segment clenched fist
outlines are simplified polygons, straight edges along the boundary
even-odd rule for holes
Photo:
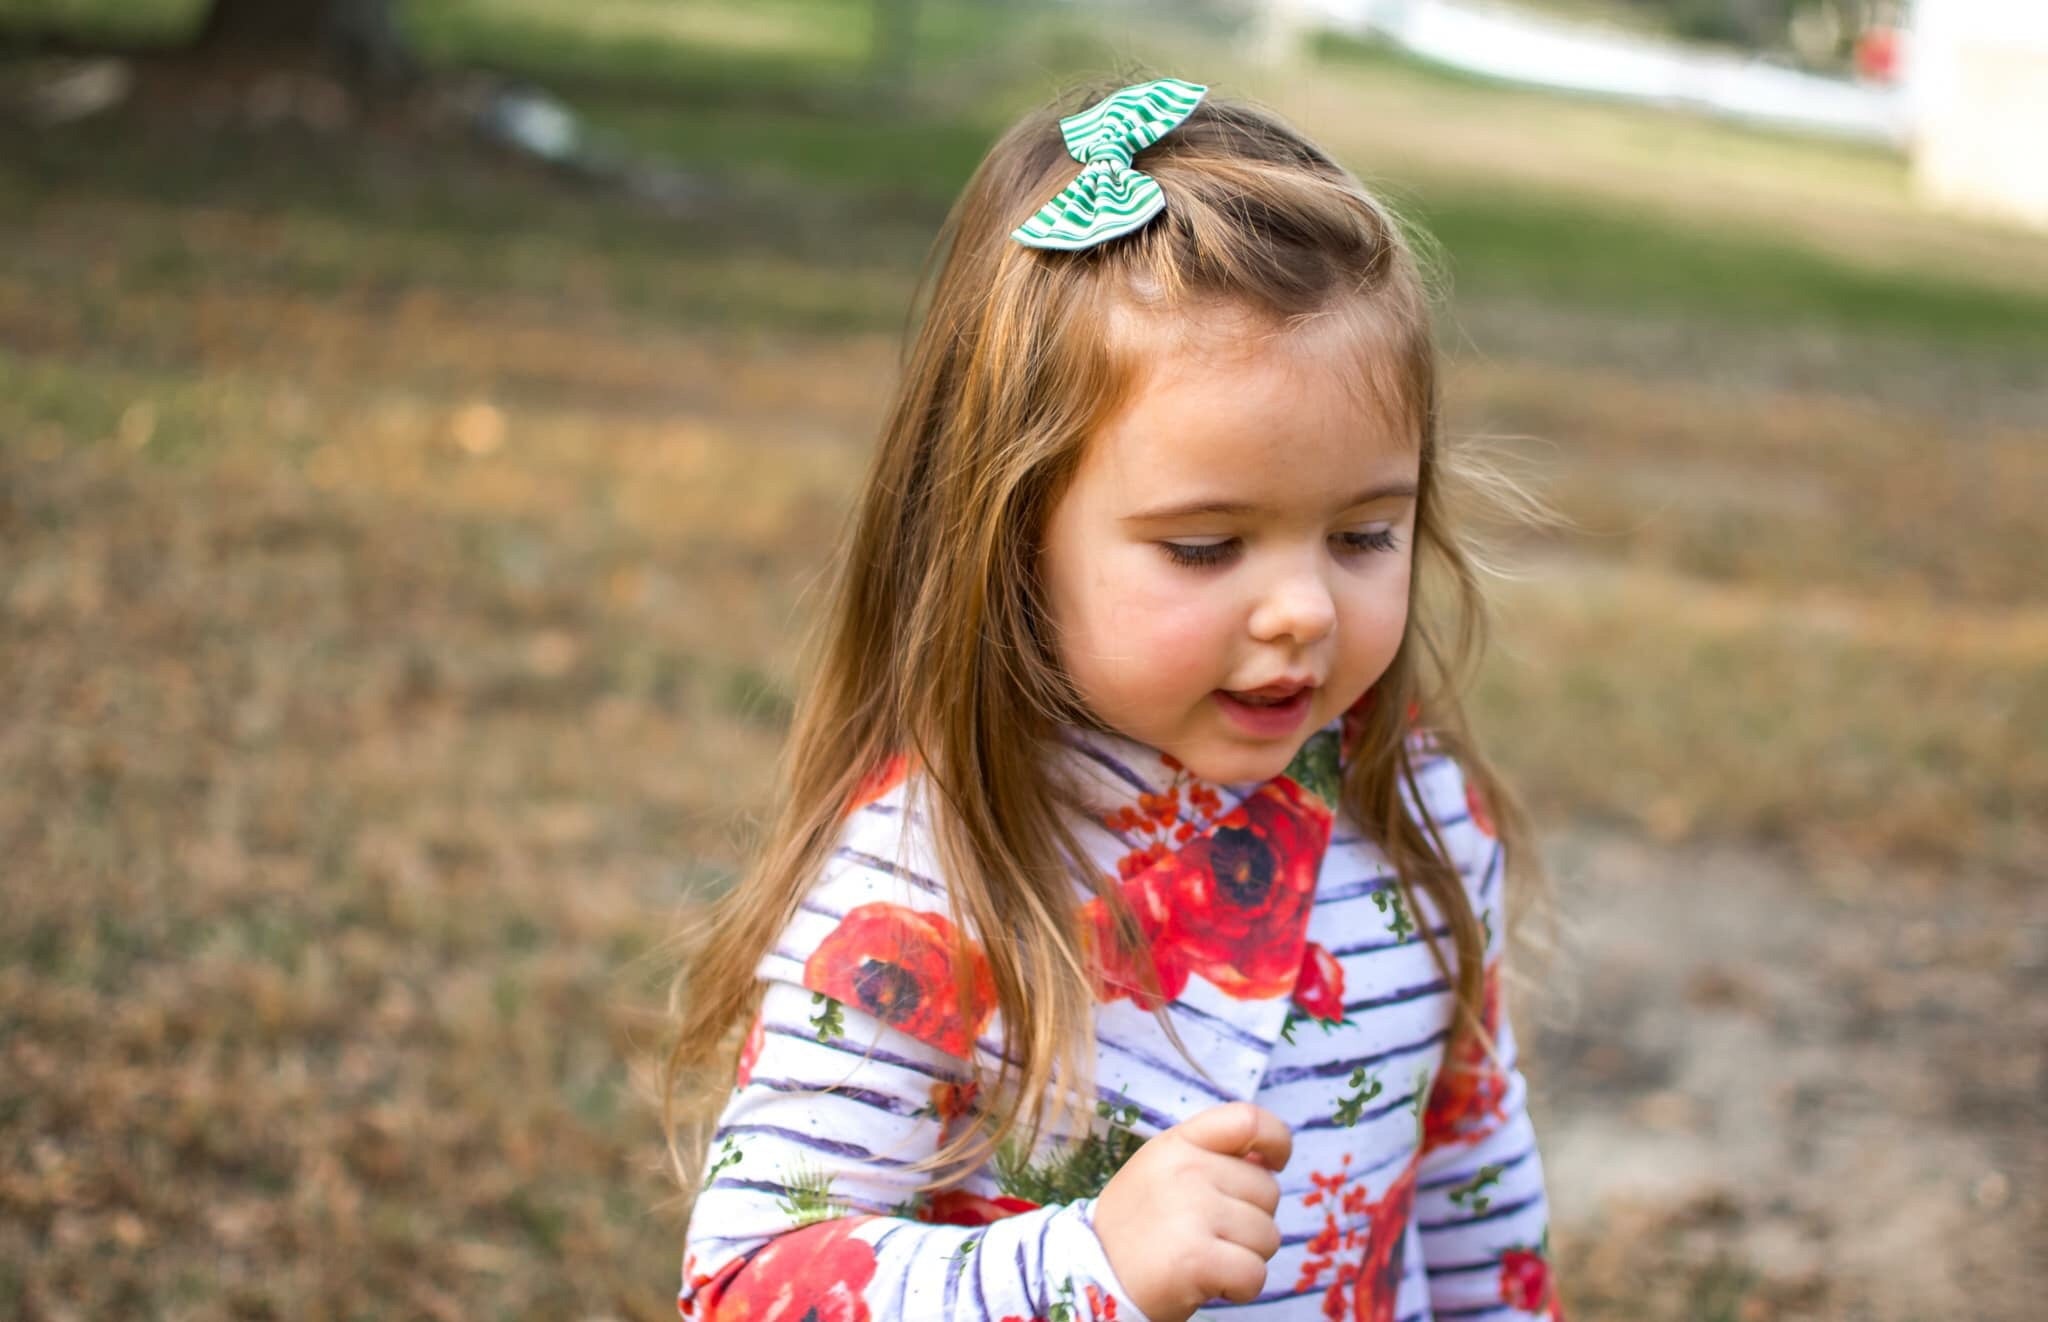
[[[1246,1101],[1212,1107],[1146,1141],[1112,1178],[1097,1199],[1093,1222],[1110,1263],[1125,1291],[1152,1322],[1183,1322],[1206,1301],[1219,1297],[1238,1303],[1252,1301],[1264,1288],[1268,1263],[1281,1243],[1275,1219],[1280,1193],[1276,1174],[1290,1159],[1293,1137],[1284,1122],[1272,1112]]]

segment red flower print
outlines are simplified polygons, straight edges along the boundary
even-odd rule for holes
[[[712,1275],[700,1272],[694,1250],[685,1251],[682,1273],[685,1287],[678,1294],[677,1304],[679,1315],[686,1319],[695,1318],[704,1290],[715,1279]]]
[[[1159,1003],[1144,991],[1148,954],[1155,967],[1164,999],[1179,997],[1190,973],[1199,972],[1229,996],[1261,1000],[1295,989],[1303,974],[1300,940],[1331,826],[1330,808],[1294,781],[1282,777],[1267,784],[1222,818],[1214,816],[1222,804],[1213,787],[1177,782],[1161,794],[1141,793],[1138,804],[1108,813],[1103,821],[1113,830],[1138,832],[1142,840],[1118,861],[1122,893],[1137,919],[1139,943],[1119,941],[1106,903],[1098,898],[1082,906],[1082,931],[1092,945],[1099,1000],[1128,999],[1149,1010]],[[1177,819],[1183,791],[1207,830],[1202,834]]]
[[[1541,1254],[1525,1249],[1511,1249],[1502,1254],[1499,1297],[1512,1307],[1528,1312],[1538,1312],[1551,1306],[1552,1302],[1548,1262]]]
[[[696,1301],[705,1306],[704,1322],[870,1322],[871,1317],[863,1292],[875,1273],[874,1249],[852,1233],[872,1217],[836,1218],[782,1234],[750,1258],[734,1263],[743,1270],[722,1275],[724,1283],[713,1282]]]
[[[1085,1288],[1084,1295],[1092,1317],[1108,1322],[1112,1322],[1118,1316],[1118,1304],[1116,1298],[1106,1292],[1098,1285],[1091,1282]]]
[[[1478,1039],[1467,1035],[1440,1071],[1431,1088],[1423,1123],[1423,1151],[1447,1145],[1478,1142],[1491,1131],[1490,1120],[1505,1118],[1504,1103],[1508,1080],[1494,1059]],[[1499,1030],[1499,961],[1487,967],[1483,976],[1481,1021],[1489,1037],[1497,1037]]]
[[[909,764],[908,755],[900,752],[888,756],[864,775],[850,797],[843,815],[849,816],[885,796],[906,778]]]
[[[1341,1251],[1357,1244],[1357,1232],[1340,1230],[1338,1216],[1341,1192],[1349,1176],[1350,1153],[1344,1153],[1338,1171],[1309,1173],[1312,1189],[1301,1200],[1305,1207],[1323,1209],[1324,1226],[1305,1246],[1306,1255],[1294,1289],[1298,1292],[1305,1292],[1319,1285],[1324,1274],[1333,1268]],[[1323,1310],[1326,1317],[1342,1317],[1344,1290],[1355,1270],[1349,1275],[1340,1268],[1338,1277],[1326,1293]]]
[[[804,983],[810,990],[856,1006],[919,1040],[956,1056],[966,1057],[994,1008],[993,979],[979,946],[957,943],[953,926],[943,915],[876,901],[851,910],[806,961]],[[967,1005],[963,1009],[958,1000],[953,959],[962,948],[970,962]]]
[[[1301,1197],[1304,1206],[1322,1209],[1324,1227],[1305,1244],[1306,1256],[1294,1289],[1302,1293],[1322,1285],[1326,1274],[1332,1276],[1322,1298],[1321,1314],[1332,1322],[1392,1322],[1404,1265],[1407,1226],[1412,1212],[1419,1161],[1413,1158],[1377,1201],[1369,1201],[1364,1183],[1352,1184],[1348,1152],[1335,1172],[1310,1172],[1311,1191]]]
[[[1342,968],[1334,956],[1319,943],[1309,942],[1305,947],[1299,973],[1292,997],[1294,1005],[1309,1017],[1327,1023],[1341,1022],[1344,1016]]]
[[[983,1225],[1038,1208],[1039,1204],[1006,1195],[991,1198],[956,1189],[934,1193],[920,1210],[918,1219],[929,1223],[962,1226],[976,1226]]]
[[[744,1088],[750,1081],[754,1066],[765,1042],[765,1021],[758,1013],[743,1044],[737,1061],[736,1086]]]
[[[1165,841],[1153,841],[1134,848],[1123,855],[1118,861],[1119,877],[1127,881],[1137,876],[1156,864],[1172,856],[1172,846]]]
[[[1174,772],[1174,778],[1162,792],[1140,791],[1137,800],[1102,815],[1101,821],[1111,831],[1136,839],[1136,843],[1118,860],[1118,876],[1127,881],[1166,857],[1212,823],[1221,810],[1221,799],[1214,788],[1190,777],[1177,761],[1162,755],[1165,765]],[[1189,821],[1182,818],[1184,792]]]
[[[1483,798],[1473,784],[1467,782],[1465,788],[1466,805],[1472,822],[1477,829],[1488,838],[1496,838],[1497,830]]]
[[[972,1080],[962,1083],[942,1081],[933,1084],[929,1091],[932,1111],[940,1120],[943,1128],[972,1113],[978,1092],[978,1084]]]
[[[1330,809],[1291,780],[1280,777],[1265,784],[1205,834],[1139,878],[1137,884],[1161,890],[1169,918],[1169,939],[1187,965],[1234,998],[1263,999],[1291,991],[1301,971],[1301,941],[1331,823]]]
[[[1364,1263],[1359,1274],[1353,1312],[1354,1322],[1393,1322],[1399,1289],[1404,1271],[1405,1248],[1420,1160],[1411,1160],[1400,1176],[1391,1184],[1378,1201],[1365,1206],[1369,1222]]]
[[[1088,943],[1096,980],[1096,995],[1104,1002],[1126,997],[1145,1010],[1155,1009],[1160,1001],[1145,992],[1148,961],[1152,962],[1162,998],[1169,1001],[1179,996],[1186,986],[1188,971],[1177,950],[1164,942],[1165,922],[1164,898],[1158,890],[1142,883],[1125,887],[1124,894],[1137,919],[1139,942],[1134,948],[1119,938],[1108,904],[1100,898],[1089,901],[1081,907],[1083,939]]]

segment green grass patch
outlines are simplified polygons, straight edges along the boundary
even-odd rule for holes
[[[1697,312],[1734,328],[1803,325],[1847,335],[1878,333],[1914,337],[1932,344],[1991,347],[2018,352],[2048,350],[2048,298],[1911,270],[1877,271],[1724,227],[1682,226],[1622,209],[1510,188],[1431,188],[1414,195],[1406,208],[1445,258],[1457,298],[1533,297],[1624,314],[1640,311]]]
[[[205,9],[205,0],[0,0],[0,45],[10,32],[61,32],[82,42],[103,41],[114,44],[154,44],[180,41],[193,31]]]

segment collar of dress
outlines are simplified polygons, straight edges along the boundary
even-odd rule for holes
[[[1103,877],[1114,878],[1137,923],[1137,943],[1117,931],[1108,905],[1076,880],[1077,900],[1097,973],[1097,1035],[1135,1041],[1161,1038],[1154,1010],[1162,1003],[1193,1064],[1232,1096],[1252,1096],[1276,1044],[1303,1003],[1297,988],[1315,979],[1306,933],[1337,812],[1337,793],[1362,704],[1311,734],[1284,772],[1265,782],[1223,783],[1197,777],[1168,754],[1109,731],[1061,727],[1053,761],[1085,819],[1077,833]],[[1001,1033],[981,946],[956,940],[924,827],[929,805],[910,792],[917,779],[898,758],[872,775],[855,797],[838,857],[854,867],[832,870],[806,907],[836,924],[805,953],[803,982],[813,993],[857,1006],[927,1044],[957,1056],[1001,1051]],[[966,1004],[953,995],[953,961],[961,949],[970,961]],[[1157,980],[1147,978],[1147,951]]]

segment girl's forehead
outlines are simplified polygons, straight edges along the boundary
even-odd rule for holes
[[[1384,344],[1361,332],[1350,318],[1325,317],[1287,325],[1237,315],[1175,328],[1156,339],[1129,343],[1129,389],[1091,436],[1081,467],[1109,480],[1151,486],[1183,480],[1209,483],[1229,479],[1279,488],[1348,478],[1349,473],[1414,472],[1419,458],[1419,420],[1405,398],[1408,373]]]
[[[1403,326],[1397,314],[1365,298],[1338,299],[1316,312],[1287,319],[1225,300],[1193,301],[1177,309],[1152,311],[1121,303],[1108,318],[1108,344],[1126,384],[1118,405],[1154,404],[1190,382],[1264,381],[1283,386],[1297,381],[1306,388],[1341,387],[1359,412],[1384,414],[1387,423],[1417,422],[1424,402],[1417,399],[1415,352],[1427,352],[1428,328]]]

